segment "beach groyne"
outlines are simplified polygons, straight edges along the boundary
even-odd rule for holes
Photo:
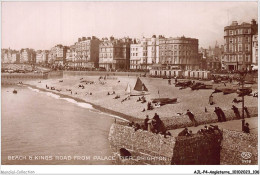
[[[109,139],[112,152],[116,159],[113,163],[115,164],[142,165],[148,164],[153,165],[217,165],[221,164],[230,165],[242,165],[246,164],[255,165],[257,164],[257,136],[251,134],[247,134],[235,131],[225,130],[211,134],[202,135],[200,134],[194,134],[193,136],[173,137],[164,138],[162,135],[142,130],[135,131],[134,128],[114,123],[111,127],[109,135]],[[234,149],[235,145],[240,145],[239,148]],[[247,153],[247,157],[243,156]]]

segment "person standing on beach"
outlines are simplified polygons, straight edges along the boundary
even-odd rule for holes
[[[188,108],[186,115],[188,115],[189,118],[192,122],[195,127],[199,126],[198,125],[198,123],[195,119],[195,117],[193,113],[189,111],[189,110]]]
[[[250,118],[250,114],[247,107],[245,105],[244,110],[246,113],[248,118]]]
[[[237,118],[240,119],[241,118],[240,115],[238,108],[236,106],[232,105],[232,109],[234,112]]]
[[[214,104],[213,100],[213,96],[212,93],[209,97],[209,104],[212,105]]]

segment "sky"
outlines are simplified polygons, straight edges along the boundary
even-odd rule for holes
[[[49,49],[57,44],[61,44],[69,46],[74,44],[79,37],[96,36],[100,38],[113,36],[117,38],[130,36],[132,38],[150,37],[153,35],[163,35],[166,37],[173,37],[182,36],[195,38],[199,39],[199,47],[203,47],[214,46],[216,42],[223,44],[224,27],[231,24],[232,21],[238,21],[238,23],[246,22],[250,23],[252,19],[258,20],[258,15],[257,2],[250,2],[245,2],[2,2],[1,18],[1,42],[2,48],[9,48],[18,50],[22,48],[45,49]]]

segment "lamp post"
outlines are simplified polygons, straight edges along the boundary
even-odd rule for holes
[[[240,80],[242,88],[241,87],[242,101],[242,131],[244,131],[245,118],[244,117],[244,81],[246,80],[244,80],[247,73],[248,72],[244,70],[244,69],[243,67],[242,71],[239,72],[240,76]]]

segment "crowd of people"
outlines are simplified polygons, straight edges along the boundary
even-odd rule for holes
[[[147,114],[146,117],[142,125],[138,124],[140,123],[135,123],[133,122],[129,123],[129,126],[133,127],[135,130],[136,132],[139,128],[140,129],[155,133],[156,134],[160,134],[164,135],[165,139],[167,136],[171,136],[171,133],[168,131],[167,130],[163,122],[160,118],[158,114],[156,112],[154,116],[151,120]]]

